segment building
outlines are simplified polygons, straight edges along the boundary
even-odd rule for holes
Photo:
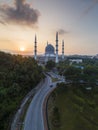
[[[48,56],[55,56],[55,49],[52,44],[48,44],[47,42],[47,45],[45,49],[45,55]]]
[[[64,60],[64,39],[62,42],[62,53],[61,57],[58,53],[58,45],[59,47],[58,40],[58,31],[56,34],[56,43],[55,47],[51,44],[47,42],[47,44],[45,48],[45,53],[42,55],[37,55],[37,38],[35,35],[34,48],[34,59],[40,62],[41,63],[45,63],[50,60],[52,60],[56,62],[57,63],[62,60]]]
[[[47,42],[47,45],[45,49],[45,62],[49,61],[50,60],[56,61],[55,60],[55,49],[52,44],[48,44]]]
[[[77,63],[78,64],[83,62],[83,60],[81,59],[69,59],[70,63],[70,64],[75,63]]]

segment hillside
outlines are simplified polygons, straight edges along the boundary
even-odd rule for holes
[[[86,88],[86,84],[79,84],[75,85],[69,84],[70,85],[59,84],[57,89],[56,87],[55,91],[51,94],[51,95],[49,99],[48,106],[48,114],[50,130],[94,130],[98,130],[98,86],[93,87],[93,89],[91,90],[87,90]]]
[[[10,130],[10,124],[12,120],[13,116],[18,108],[22,100],[27,93],[38,84],[43,77],[42,70],[42,69],[33,58],[29,57],[23,57],[19,55],[16,56],[16,55],[7,54],[3,52],[0,52],[0,130]]]

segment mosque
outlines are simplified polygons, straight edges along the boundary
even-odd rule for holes
[[[50,45],[47,41],[47,45],[45,49],[45,53],[44,54],[40,56],[41,55],[37,55],[37,38],[35,35],[34,48],[34,59],[41,63],[45,63],[50,60],[55,61],[55,63],[57,63],[62,60],[64,60],[65,56],[64,58],[64,39],[62,42],[62,55],[59,55],[58,52],[58,31],[56,34],[56,44],[54,49],[54,47],[51,43]]]

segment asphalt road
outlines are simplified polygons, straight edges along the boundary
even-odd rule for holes
[[[57,84],[53,84],[53,87],[50,87],[51,83],[52,85],[51,79],[48,75],[45,81],[45,82],[41,88],[36,94],[33,99],[29,107],[25,118],[24,125],[24,130],[45,130],[44,128],[43,113],[42,111],[44,100],[47,95],[56,85]]]
[[[20,127],[24,125],[24,123],[19,121],[21,120],[21,115],[23,115],[25,106],[26,106],[26,104],[30,98],[36,94],[41,87],[44,82],[44,80],[42,80],[39,84],[28,93],[24,98],[20,106],[20,107],[16,113],[14,119],[13,117],[13,121],[11,125],[11,130],[20,130]]]

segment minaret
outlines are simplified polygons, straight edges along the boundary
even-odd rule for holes
[[[64,40],[62,40],[62,60],[64,60]]]
[[[36,35],[35,35],[34,48],[34,59],[37,60],[37,39]]]
[[[58,31],[56,34],[56,61],[54,62],[58,63]]]
[[[48,40],[47,42],[47,47],[48,45]]]
[[[49,61],[48,60],[48,56],[46,52],[45,53],[45,62]],[[47,42],[47,46],[46,47],[48,46],[48,40]]]

